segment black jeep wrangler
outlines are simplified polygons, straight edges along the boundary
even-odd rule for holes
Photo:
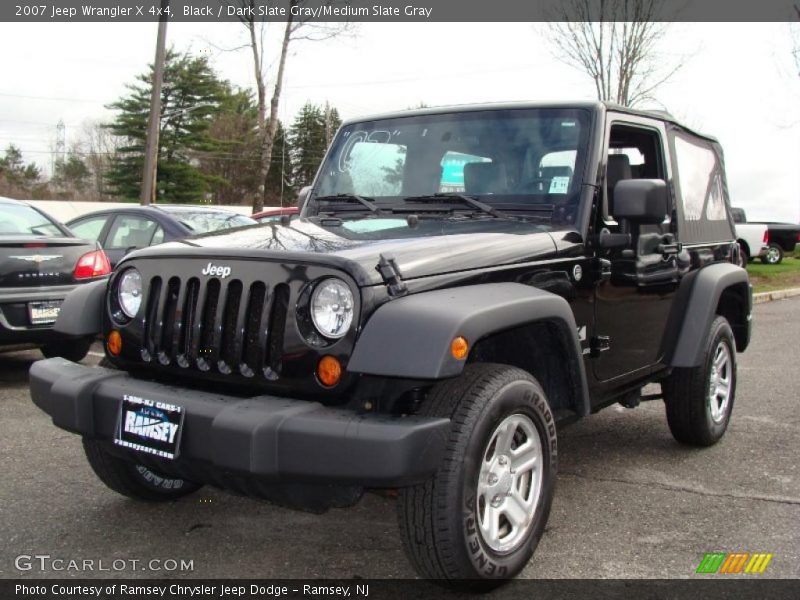
[[[141,500],[172,500],[210,484],[312,511],[353,504],[366,489],[399,488],[398,517],[405,548],[416,570],[425,578],[503,580],[518,574],[530,559],[546,525],[556,478],[558,426],[618,402],[633,407],[642,399],[664,398],[668,425],[678,442],[699,446],[715,444],[727,429],[735,398],[737,355],[750,339],[751,287],[738,258],[720,147],[714,139],[690,131],[665,114],[634,111],[598,102],[538,105],[490,105],[411,111],[347,122],[338,133],[307,196],[299,220],[276,222],[136,251],[123,260],[109,280],[75,290],[65,302],[56,327],[70,335],[103,334],[107,367],[87,367],[56,358],[36,363],[31,370],[32,399],[59,426],[82,436],[87,459],[101,481],[117,492]],[[642,396],[642,387],[658,381],[662,393]]]

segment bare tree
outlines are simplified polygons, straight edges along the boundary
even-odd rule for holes
[[[87,199],[95,201],[107,200],[109,196],[107,188],[106,175],[109,169],[112,157],[122,143],[121,139],[113,135],[106,124],[94,120],[90,120],[83,123],[81,136],[78,144],[78,148],[84,157],[92,178],[92,182],[87,191]]]
[[[563,62],[584,72],[593,80],[598,100],[633,106],[651,98],[656,89],[674,75],[683,64],[680,59],[670,65],[658,51],[658,45],[666,33],[668,24],[659,20],[659,10],[662,4],[659,0],[563,0],[548,26],[548,37],[557,50],[556,54]]]
[[[351,30],[350,23],[311,23],[309,19],[292,15],[292,8],[302,6],[307,0],[290,0],[286,23],[282,32],[280,50],[277,60],[271,96],[267,105],[267,74],[266,61],[267,47],[266,24],[256,18],[256,0],[222,0],[223,3],[251,9],[240,20],[247,30],[248,36],[247,44],[231,50],[249,48],[252,55],[258,106],[258,123],[261,193],[253,200],[253,211],[257,212],[262,210],[269,192],[267,183],[272,162],[273,148],[278,126],[278,113],[289,50],[292,42],[303,40],[308,41],[324,41]]]

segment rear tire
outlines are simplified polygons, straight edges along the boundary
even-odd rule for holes
[[[782,247],[778,244],[773,242],[769,244],[767,252],[761,259],[762,263],[767,264],[773,265],[781,263],[784,257],[784,252]]]
[[[736,368],[735,341],[730,325],[724,317],[717,316],[711,325],[701,365],[693,368],[676,368],[667,380],[661,383],[665,402],[668,425],[675,439],[684,444],[696,446],[711,446],[721,439],[727,429],[733,409],[736,385]]]
[[[527,565],[543,533],[553,497],[557,462],[556,428],[544,391],[536,380],[523,370],[502,365],[474,364],[467,366],[459,378],[443,381],[435,386],[423,404],[422,414],[451,418],[452,424],[443,460],[437,473],[425,483],[401,489],[398,501],[398,518],[405,551],[419,576],[456,583],[460,580],[482,580],[482,588],[492,588],[515,576]]]
[[[73,362],[78,362],[84,359],[88,353],[94,340],[94,338],[67,339],[49,343],[44,345],[41,349],[42,354],[47,358],[60,357]]]
[[[110,453],[101,442],[84,438],[83,445],[87,459],[93,471],[102,482],[112,490],[122,495],[141,501],[158,502],[174,500],[199,490],[202,486],[194,482],[162,474],[148,467],[124,460]]]

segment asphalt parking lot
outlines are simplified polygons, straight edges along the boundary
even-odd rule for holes
[[[753,344],[739,359],[739,384],[732,423],[724,440],[713,448],[701,450],[681,447],[669,435],[661,402],[644,403],[633,411],[615,406],[560,432],[560,474],[548,528],[534,558],[522,576],[536,578],[691,578],[706,551],[773,552],[774,557],[762,577],[800,578],[800,385],[797,378],[800,298],[756,306]],[[151,577],[163,576],[269,578],[287,577],[404,578],[415,576],[401,551],[392,499],[369,494],[354,508],[314,515],[295,512],[205,488],[195,495],[167,505],[136,504],[109,491],[94,477],[84,459],[78,437],[59,430],[29,401],[26,372],[39,353],[26,352],[0,356],[0,446],[4,458],[0,486],[0,577],[86,577],[94,573],[17,571],[14,557],[25,554],[44,554],[69,559],[178,559],[193,560],[193,571],[171,573],[131,570],[93,574],[98,576]],[[100,360],[96,353],[85,360],[89,365]]]

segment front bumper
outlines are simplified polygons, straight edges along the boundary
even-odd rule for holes
[[[324,406],[318,403],[264,395],[245,399],[174,387],[134,378],[123,372],[97,367],[88,367],[57,358],[36,362],[30,369],[30,388],[33,402],[51,417],[55,425],[88,438],[109,441],[114,437],[122,396],[126,394],[182,406],[185,412],[179,457],[174,461],[161,460],[168,471],[185,470],[204,474],[205,481],[212,484],[225,474],[244,474],[267,481],[285,483],[322,483],[376,487],[397,487],[421,482],[433,474],[439,465],[450,424],[448,419],[367,414]],[[152,463],[154,457],[119,448],[119,452],[131,459]]]

